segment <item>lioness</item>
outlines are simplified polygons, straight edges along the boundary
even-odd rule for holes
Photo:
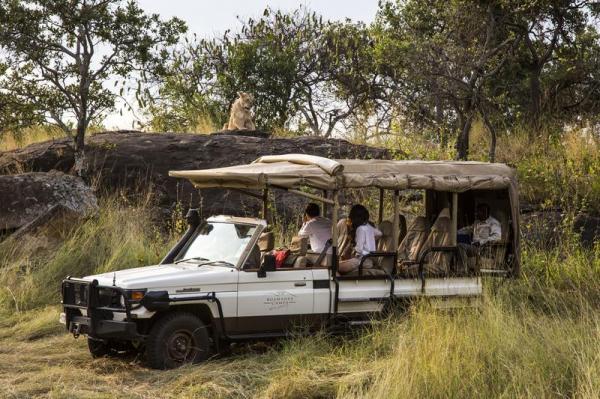
[[[239,97],[233,102],[230,113],[230,118],[228,123],[224,124],[223,130],[256,130],[255,124],[252,120],[251,110],[254,99],[251,93],[238,92]]]

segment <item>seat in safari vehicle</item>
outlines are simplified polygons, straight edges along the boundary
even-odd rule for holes
[[[401,273],[406,273],[408,268],[412,265],[418,263],[424,245],[429,235],[430,228],[426,217],[422,216],[416,217],[408,228],[406,235],[398,247],[398,268]]]

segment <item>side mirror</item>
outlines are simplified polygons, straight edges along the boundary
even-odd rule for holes
[[[200,223],[200,217],[198,209],[194,209],[190,208],[187,213],[186,216],[186,220],[188,224],[191,228],[196,228]]]
[[[266,272],[269,271],[271,272],[276,270],[276,268],[275,255],[265,254],[262,263],[258,271],[257,272],[257,277],[262,278],[266,277]]]

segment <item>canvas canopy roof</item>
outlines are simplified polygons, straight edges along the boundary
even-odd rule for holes
[[[420,189],[460,193],[471,190],[508,190],[512,223],[515,234],[511,237],[515,251],[515,266],[518,271],[519,259],[519,213],[517,180],[515,170],[504,164],[466,161],[416,161],[332,159],[302,154],[285,154],[287,155],[263,156],[251,164],[203,170],[171,171],[169,176],[189,179],[196,188],[262,189],[272,187],[287,189],[295,189],[305,186],[326,190],[372,187],[391,190]]]
[[[431,189],[439,191],[460,192],[476,189],[516,189],[516,179],[514,170],[503,164],[475,162],[367,160],[354,160],[344,159],[336,160],[301,154],[290,154],[274,156],[264,156],[250,164],[213,169],[180,171],[170,171],[169,176],[189,179],[198,188],[219,188],[260,189],[272,186],[284,188],[297,188],[305,186],[329,190],[333,189],[373,187],[398,190],[409,189]]]

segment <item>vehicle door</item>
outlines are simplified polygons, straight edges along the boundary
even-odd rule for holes
[[[236,322],[236,330],[240,333],[277,333],[310,323],[314,320],[313,293],[313,277],[311,269],[303,268],[284,268],[266,272],[265,277],[259,277],[258,268],[242,268],[239,273],[238,284],[238,316]]]

